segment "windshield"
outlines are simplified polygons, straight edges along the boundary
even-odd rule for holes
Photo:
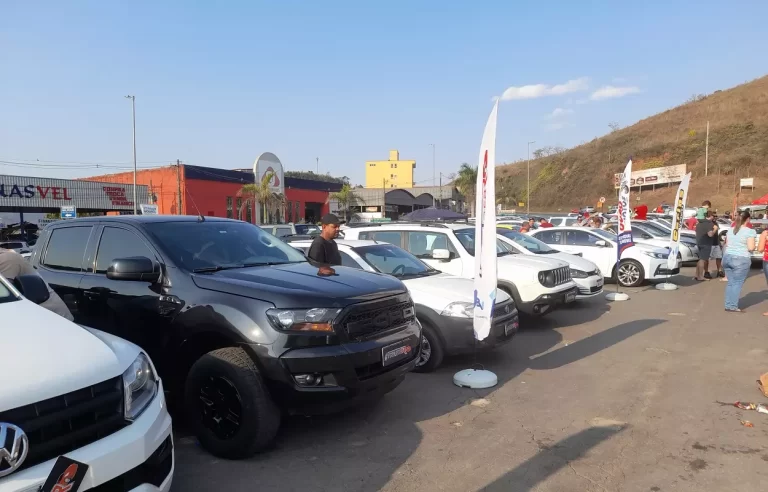
[[[352,249],[371,266],[376,270],[381,273],[392,275],[399,278],[432,275],[440,272],[430,267],[414,256],[406,251],[396,246],[388,244],[379,244],[370,246],[354,248]]]
[[[297,235],[314,235],[320,233],[320,227],[314,224],[296,224],[294,225]]]
[[[590,229],[590,232],[594,233],[602,237],[611,241],[617,241],[617,235],[613,232],[601,229]]]
[[[183,222],[147,223],[146,228],[156,240],[163,251],[180,267],[190,271],[194,271],[274,264],[296,263],[306,261],[305,257],[299,252],[272,235],[251,224],[237,221],[206,221],[204,222]]]
[[[632,224],[640,230],[646,232],[651,235],[655,237],[666,237],[669,233],[669,232],[653,224],[647,223],[640,224]]]
[[[4,303],[18,300],[18,298],[8,289],[3,280],[0,280],[0,303]]]
[[[464,248],[470,255],[474,256],[475,252],[475,228],[466,228],[453,231]],[[497,239],[496,244],[496,248],[497,256],[504,256],[511,253],[510,249],[504,245],[502,241]]]
[[[498,228],[497,233],[514,242],[529,251],[536,254],[552,254],[559,252],[545,243],[533,237],[510,229]]]

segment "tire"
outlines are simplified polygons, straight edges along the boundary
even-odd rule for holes
[[[205,354],[193,364],[186,379],[185,392],[185,409],[187,417],[201,445],[213,455],[227,459],[243,459],[267,448],[272,444],[280,426],[281,413],[273,401],[254,363],[243,349],[231,347],[216,350]],[[221,416],[226,410],[227,416]]]
[[[624,287],[636,287],[640,285],[644,282],[644,273],[642,265],[638,262],[630,259],[626,259],[621,261],[616,271],[616,279],[619,284]]]
[[[442,363],[444,356],[444,348],[436,330],[432,326],[422,322],[422,348],[420,358],[413,372],[427,373],[436,370]],[[428,358],[423,357],[428,353]]]

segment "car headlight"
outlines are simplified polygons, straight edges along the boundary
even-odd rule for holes
[[[124,389],[124,415],[127,420],[135,420],[147,407],[157,394],[158,390],[158,382],[148,358],[144,353],[140,353],[128,369],[123,373],[122,377]]]
[[[652,251],[643,251],[642,253],[647,256],[658,259],[666,259],[668,258],[668,254]]]
[[[588,277],[588,273],[577,269],[570,269],[570,273],[572,278],[586,278]]]
[[[341,311],[341,309],[335,308],[314,308],[310,309],[269,309],[266,314],[276,329],[283,331],[316,332],[323,332],[334,333],[333,322]]]
[[[464,302],[458,301],[450,304],[442,311],[441,315],[444,316],[456,317],[465,318],[472,318],[474,315],[474,304],[470,302]]]
[[[551,287],[555,285],[555,281],[554,272],[550,271],[544,272],[538,272],[538,279],[541,284],[546,287]]]

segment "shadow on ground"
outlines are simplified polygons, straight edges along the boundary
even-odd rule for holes
[[[292,417],[285,420],[274,449],[250,459],[241,461],[218,460],[201,450],[192,437],[177,436],[177,467],[173,491],[212,490],[251,491],[257,483],[259,490],[304,491],[308,490],[343,491],[358,490],[373,491],[382,489],[423,441],[419,423],[451,413],[475,398],[487,397],[527,369],[546,370],[558,368],[587,358],[663,322],[657,319],[636,320],[618,325],[564,346],[559,346],[563,340],[558,330],[546,329],[550,321],[561,327],[564,320],[577,324],[595,319],[608,310],[604,301],[585,304],[559,313],[551,321],[545,317],[541,322],[520,332],[511,343],[494,351],[473,356],[447,359],[441,368],[430,374],[409,374],[402,385],[380,400],[337,415],[318,417]],[[528,476],[532,485],[544,479],[544,473],[554,464],[563,465],[616,432],[599,428],[586,430],[539,454],[505,476],[513,482],[527,468],[539,471]],[[483,390],[469,390],[456,387],[452,382],[452,374],[471,365],[478,360],[497,374],[500,383],[494,388]]]
[[[538,453],[498,479],[480,490],[484,492],[524,492],[532,490],[538,485],[574,461],[582,457],[591,449],[623,431],[627,426],[609,426],[607,427],[591,427],[562,440],[551,446],[542,447]]]

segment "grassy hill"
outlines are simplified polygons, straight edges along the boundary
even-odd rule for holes
[[[633,158],[633,170],[645,169],[685,163],[692,177],[688,203],[693,204],[708,198],[720,210],[730,208],[741,178],[755,177],[755,191],[743,190],[738,203],[744,203],[768,193],[768,75],[734,88],[715,92],[648,118],[582,145],[531,161],[531,210],[556,211],[589,204],[594,205],[600,196],[605,196],[609,203],[616,203],[613,175],[622,171],[629,156]],[[513,206],[518,201],[524,201],[526,193],[526,164],[518,162],[497,167],[497,195],[505,205]],[[671,203],[677,188],[676,184],[669,186],[657,186],[655,191],[643,189],[642,194],[632,191],[632,203],[645,203],[654,207],[663,201]],[[707,119],[710,123],[708,176],[705,176],[705,144]]]

